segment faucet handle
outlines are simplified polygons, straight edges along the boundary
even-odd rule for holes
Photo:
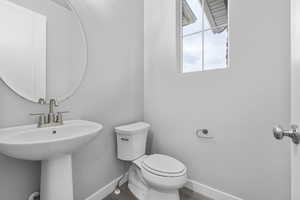
[[[31,116],[38,116],[38,127],[40,127],[46,123],[46,115],[43,113],[30,113]]]
[[[70,111],[60,111],[56,113],[65,114],[70,113]]]
[[[46,114],[44,113],[31,113],[28,115],[33,116],[44,116]]]
[[[69,111],[60,111],[62,112],[57,112],[57,116],[56,121],[58,123],[63,124],[63,114],[70,113]]]
[[[57,116],[60,116],[58,115],[62,116],[63,114],[67,114],[71,112],[69,111],[59,111],[58,113],[57,111]]]

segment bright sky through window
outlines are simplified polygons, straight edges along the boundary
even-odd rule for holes
[[[190,22],[183,25],[183,67],[182,71],[185,72],[204,71],[207,70],[225,68],[227,67],[228,53],[228,42],[227,19],[226,15],[226,22],[224,23],[221,19],[216,17],[225,12],[227,13],[227,4],[225,8],[225,0],[210,0],[211,5],[206,4],[203,10],[201,0],[183,0],[183,17],[190,18],[185,21]],[[223,22],[222,26],[212,27],[211,23],[212,24],[218,24],[213,22]],[[218,11],[214,13],[214,9]],[[209,16],[210,22],[208,19]]]

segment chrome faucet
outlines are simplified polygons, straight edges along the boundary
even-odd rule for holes
[[[60,112],[55,113],[53,108],[58,106],[55,99],[50,99],[49,104],[49,113],[47,114],[43,113],[39,113],[29,114],[33,116],[38,116],[38,128],[50,127],[55,126],[63,125],[63,115],[64,113],[68,113],[68,111]]]

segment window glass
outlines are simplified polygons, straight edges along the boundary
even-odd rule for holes
[[[198,55],[202,55],[202,48],[198,48],[201,47],[203,43],[202,40],[202,34],[195,34],[184,38],[183,47],[183,63],[185,64],[184,67],[184,72],[188,72],[199,71],[199,69],[202,69],[203,62],[202,58],[203,57]]]
[[[228,9],[227,0],[182,0],[182,57],[182,72],[191,72],[226,68],[228,65]]]
[[[203,49],[204,55],[204,70],[219,69],[226,68],[227,64],[227,34],[226,27],[222,27],[218,29],[220,30],[212,29],[214,30],[208,30],[204,32],[204,51]],[[214,33],[214,31],[221,31],[223,32],[219,33]]]

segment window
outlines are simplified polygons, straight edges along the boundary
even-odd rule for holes
[[[182,71],[183,73],[227,68],[228,64],[228,0],[182,0]]]

